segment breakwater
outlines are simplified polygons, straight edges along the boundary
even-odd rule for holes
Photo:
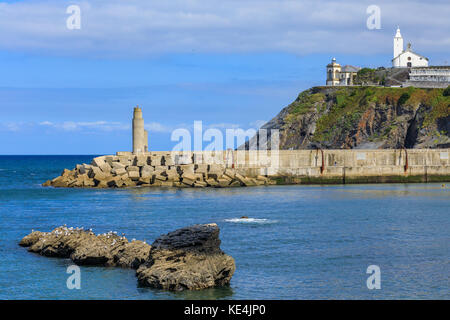
[[[90,164],[80,164],[71,170],[65,169],[60,176],[46,182],[43,186],[66,187],[122,187],[145,186],[172,187],[225,187],[252,186],[274,184],[322,184],[404,182],[443,182],[450,181],[450,162],[449,157],[450,149],[424,149],[342,150],[277,150],[249,151],[239,150],[188,152],[151,152],[137,155],[127,152],[119,152],[115,155],[95,157]]]

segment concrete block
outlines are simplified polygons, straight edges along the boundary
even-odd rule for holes
[[[217,164],[210,164],[208,169],[208,173],[211,173],[218,174],[222,175],[225,170],[225,167],[223,165]]]
[[[192,164],[192,156],[189,154],[177,154],[179,155],[175,155],[174,158],[175,165],[179,165]]]
[[[170,176],[166,177],[168,178],[168,181],[178,182],[182,180],[180,178],[177,174],[177,176]]]
[[[112,169],[110,165],[106,162],[105,162],[99,166],[100,170],[107,175],[110,175],[111,173],[111,169]]]
[[[128,177],[132,180],[138,180],[140,177],[139,171],[128,171]]]
[[[204,177],[202,173],[195,173],[194,176],[195,176],[195,180],[198,181],[204,181]]]
[[[118,161],[118,157],[116,156],[105,156],[105,162],[109,164],[111,167],[113,163]]]
[[[121,168],[117,169],[112,169],[111,172],[113,175],[120,176],[127,174],[127,172],[125,168]]]
[[[93,178],[95,175],[96,174],[100,172],[101,172],[100,168],[99,168],[95,166],[91,166],[90,171],[89,169],[88,176],[91,178]]]
[[[219,186],[222,187],[226,187],[230,185],[231,180],[227,179],[219,178],[217,181]]]
[[[181,165],[178,167],[182,169],[181,170],[183,174],[187,173],[190,174],[194,174],[194,165],[192,164],[187,164],[185,165]]]
[[[232,179],[235,177],[236,173],[236,171],[235,170],[231,168],[227,168],[224,173],[225,176],[227,176]]]
[[[212,178],[208,179],[207,178],[206,182],[209,186],[214,187],[218,186],[220,184],[214,179],[210,179]]]
[[[140,167],[145,166],[143,165],[147,165],[147,156],[142,155],[138,155],[138,157],[137,155],[134,161],[134,165]]]
[[[164,182],[160,180],[155,180],[153,181],[152,182],[151,186],[162,186],[160,185]]]
[[[161,175],[155,175],[154,178],[156,180],[165,181],[167,180],[167,176]]]
[[[140,170],[139,167],[135,166],[129,166],[127,167],[126,168],[127,172],[137,171],[138,173],[138,175]]]
[[[151,179],[152,181],[151,177],[143,177],[139,178],[139,179],[137,183],[139,185],[150,185],[151,183]]]
[[[101,157],[97,157],[92,160],[91,165],[98,167],[99,167],[103,164],[105,163],[105,156],[99,156]]]
[[[150,157],[151,165],[154,166],[159,166],[163,165],[162,162],[162,156],[157,155],[153,155],[151,156]]]
[[[167,175],[179,175],[177,168],[174,166],[170,166],[172,167],[168,167],[168,169],[166,171]]]
[[[207,187],[207,183],[203,181],[195,181],[194,183],[194,187],[200,187],[202,188]]]
[[[98,182],[96,185],[97,188],[107,188],[109,187],[107,183],[107,181],[103,180],[99,181]]]
[[[194,184],[195,180],[187,178],[188,177],[183,177],[182,179],[182,183],[186,185],[192,186]]]
[[[166,172],[164,171],[168,170],[168,167],[167,166],[157,165],[159,166],[154,166],[155,171],[162,171]]]
[[[209,173],[206,175],[207,179],[213,179],[217,180],[218,178],[222,177],[223,174],[215,173]]]
[[[141,175],[141,177],[145,178],[152,177],[152,176],[155,171],[155,169],[151,166],[146,165],[142,167],[140,171]]]
[[[180,176],[184,179],[186,178],[187,179],[194,181],[196,180],[196,176],[194,174],[188,173],[184,173]]]
[[[120,163],[124,165],[127,166],[131,164],[131,157],[127,156],[118,156],[119,160],[119,164]]]
[[[121,180],[123,181],[123,185],[126,187],[131,187],[136,186],[136,182],[128,178]]]
[[[206,174],[208,171],[208,164],[196,164],[194,170],[195,173],[202,173]]]
[[[112,167],[114,169],[118,169],[125,168],[125,165],[119,162],[112,162],[111,168]]]
[[[241,186],[241,182],[237,180],[233,181],[229,186],[232,187],[239,187]]]
[[[167,155],[165,156],[164,157],[164,164],[167,166],[172,166],[176,163],[175,162],[172,157],[171,155]]]

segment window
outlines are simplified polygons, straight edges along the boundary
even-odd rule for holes
[[[412,67],[412,63],[410,62],[408,62],[407,65],[407,67]]]
[[[408,61],[411,61],[411,57],[408,57]]]

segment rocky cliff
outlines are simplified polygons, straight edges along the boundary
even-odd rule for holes
[[[314,87],[299,94],[296,100],[286,107],[274,118],[264,125],[261,129],[267,129],[270,137],[270,129],[278,129],[280,133],[280,149],[309,149],[319,147],[329,149],[348,149],[357,148],[362,149],[417,148],[448,148],[450,144],[450,89],[424,89],[411,87],[405,88],[370,87],[355,87]],[[258,144],[259,138],[257,134],[245,144],[245,148],[253,148]],[[270,138],[268,143],[270,148]]]

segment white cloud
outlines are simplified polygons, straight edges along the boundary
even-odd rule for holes
[[[239,124],[229,123],[214,123],[205,126],[207,130],[208,129],[210,128],[213,129],[237,129],[241,127]]]
[[[21,131],[21,130],[24,126],[24,124],[20,122],[17,123],[13,122],[8,122],[6,123],[2,123],[0,124],[0,128],[5,131],[16,132]]]
[[[173,129],[160,123],[156,122],[151,122],[146,124],[145,125],[145,129],[151,132],[165,133],[172,132]]]
[[[108,55],[128,56],[170,52],[254,52],[279,51],[299,54],[318,53],[350,53],[361,54],[390,52],[396,25],[400,25],[406,41],[412,41],[419,52],[450,52],[450,20],[450,5],[448,1],[423,2],[418,0],[398,1],[379,0],[375,3],[381,8],[381,30],[370,31],[366,27],[366,9],[373,1],[285,0],[173,0],[168,1],[154,0],[107,0],[88,0],[68,3],[58,0],[36,0],[0,4],[0,48],[15,50],[30,50],[54,54],[101,56]],[[66,30],[66,7],[70,4],[79,4],[81,8],[81,30]]]
[[[130,128],[129,124],[125,124],[118,122],[99,121],[87,122],[81,122],[67,121],[54,123],[49,121],[38,122],[39,126],[44,126],[62,130],[65,131],[92,130],[90,131],[106,131],[129,130]]]

